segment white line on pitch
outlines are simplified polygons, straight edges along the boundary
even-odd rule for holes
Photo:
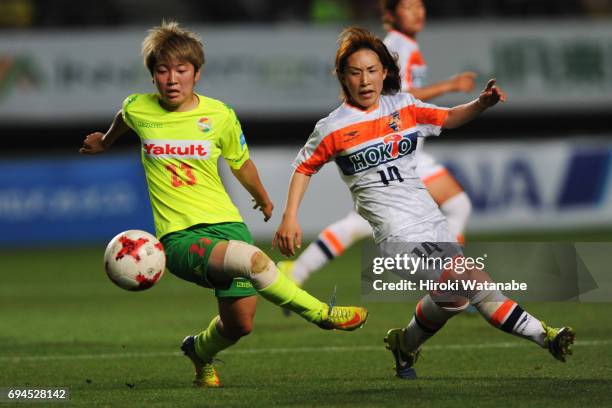
[[[12,362],[16,363],[21,362],[37,361],[70,360],[106,359],[125,358],[142,358],[165,357],[178,356],[183,354],[179,352],[153,352],[133,353],[127,352],[125,353],[106,353],[92,354],[58,355],[20,356],[0,356],[0,362]],[[385,351],[384,347],[382,346],[345,346],[278,348],[261,348],[238,350],[230,350],[223,353],[223,355],[240,354],[281,354],[321,352],[348,352],[371,351]],[[479,349],[516,348],[531,346],[533,347],[532,343],[524,342],[503,342],[499,343],[461,344],[438,345],[424,346],[424,350],[456,350]],[[574,344],[580,347],[599,346],[612,344],[612,340],[586,340],[584,341],[578,341]]]

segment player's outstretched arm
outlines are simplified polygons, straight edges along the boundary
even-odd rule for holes
[[[472,72],[463,72],[453,76],[446,80],[434,83],[433,84],[418,88],[412,88],[408,90],[415,98],[424,101],[452,92],[470,92],[474,90],[475,84],[476,73]]]
[[[459,127],[471,121],[487,109],[493,106],[499,102],[505,102],[507,98],[505,92],[500,88],[495,85],[495,79],[491,79],[484,90],[483,90],[478,99],[465,104],[456,106],[450,109],[449,110],[447,118],[442,128],[450,129]]]
[[[121,110],[115,116],[113,121],[108,131],[104,134],[100,132],[95,132],[86,136],[82,146],[79,150],[79,153],[84,154],[96,154],[101,153],[109,149],[112,144],[129,129],[128,125],[124,122]]]
[[[234,175],[242,185],[251,195],[254,201],[254,209],[259,209],[264,215],[264,221],[266,222],[271,218],[273,209],[273,204],[270,199],[267,192],[262,183],[259,177],[257,169],[254,163],[249,159],[238,169],[231,169]]]
[[[297,217],[298,209],[309,184],[311,176],[306,175],[298,172],[294,172],[290,181],[288,195],[282,220],[273,238],[272,247],[278,246],[281,253],[286,256],[295,256],[295,247],[301,248],[302,234],[301,229]]]

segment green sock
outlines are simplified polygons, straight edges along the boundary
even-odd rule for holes
[[[227,348],[236,343],[237,342],[224,337],[219,333],[216,326],[219,316],[215,316],[210,323],[206,330],[197,335],[195,341],[195,347],[196,353],[204,362],[210,362],[217,353]]]
[[[307,292],[299,288],[296,284],[281,273],[277,273],[277,279],[269,286],[258,291],[263,298],[279,306],[282,306],[301,316],[309,322],[320,322],[322,313],[326,305]]]

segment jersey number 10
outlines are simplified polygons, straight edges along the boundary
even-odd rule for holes
[[[403,182],[404,180],[401,175],[398,168],[395,166],[390,166],[386,168],[386,173],[383,169],[376,172],[381,176],[381,181],[385,186],[389,185],[390,181],[396,181]]]

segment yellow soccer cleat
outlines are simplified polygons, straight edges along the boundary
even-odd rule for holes
[[[321,320],[317,325],[326,330],[334,330],[353,331],[363,326],[367,320],[368,312],[365,308],[354,306],[332,306],[331,309],[328,305],[324,304],[324,310],[322,311]]]
[[[406,350],[404,339],[405,333],[405,329],[395,328],[397,329],[390,329],[384,339],[386,344],[386,348],[392,352],[395,362],[396,377],[404,379],[417,379],[416,372],[413,368],[413,366],[417,361],[420,354],[420,349],[413,352]]]
[[[196,353],[195,348],[195,336],[192,335],[185,338],[182,343],[181,348],[185,356],[187,356],[193,363],[195,370],[195,378],[192,384],[196,387],[205,388],[217,388],[222,387],[216,370],[212,363],[203,361]]]
[[[566,362],[566,357],[573,354],[572,346],[573,346],[575,339],[575,334],[572,328],[570,327],[555,328],[549,327],[542,321],[542,325],[545,332],[545,339],[543,347],[547,348],[552,356],[559,361]]]

